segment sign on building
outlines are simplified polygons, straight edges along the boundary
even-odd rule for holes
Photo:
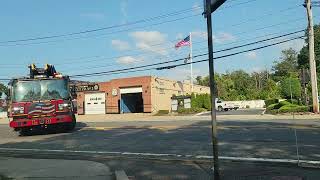
[[[75,88],[75,91],[78,92],[94,91],[99,91],[99,85],[97,84],[94,84],[90,85],[77,85],[73,87],[71,85],[71,88]]]

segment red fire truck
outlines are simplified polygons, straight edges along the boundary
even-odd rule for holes
[[[15,78],[11,80],[9,84],[10,90],[8,114],[10,121],[10,127],[17,131],[22,135],[26,135],[37,129],[59,128],[65,131],[70,131],[74,129],[76,124],[75,109],[72,102],[72,98],[69,86],[69,76],[63,76],[59,73],[57,73],[53,65],[46,64],[44,68],[38,68],[33,64],[29,66],[30,70],[30,76],[22,78]]]

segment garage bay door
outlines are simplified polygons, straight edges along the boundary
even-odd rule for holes
[[[89,94],[85,94],[85,114],[104,114],[106,113],[105,98],[105,93],[91,93]]]
[[[142,87],[132,87],[130,88],[121,88],[120,91],[121,96],[120,107],[122,113],[139,113],[143,112],[143,106],[142,91]]]

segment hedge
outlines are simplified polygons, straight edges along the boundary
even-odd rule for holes
[[[266,107],[271,106],[269,105],[274,104],[279,103],[279,99],[267,99],[269,100],[265,100],[265,103]]]
[[[179,114],[191,114],[198,113],[206,111],[206,109],[202,108],[179,108],[178,111]]]
[[[283,106],[287,105],[291,105],[291,103],[287,101],[282,101],[278,103],[276,104],[278,105],[275,105],[274,109],[279,109]]]
[[[286,101],[282,101],[276,104],[272,104],[267,107],[267,112],[273,114],[281,113],[296,112],[308,112],[310,111],[310,107],[308,106],[302,106],[295,104],[291,104],[290,102]]]
[[[211,96],[208,94],[196,94],[198,95],[192,94],[191,97],[191,107],[194,108],[203,108],[209,110],[211,109]]]
[[[302,106],[291,104],[292,105],[287,105],[283,106],[279,109],[278,110],[279,113],[296,112],[308,112],[310,111],[310,107],[308,106]]]
[[[269,111],[273,110],[274,108],[275,110],[275,106],[278,104],[276,103],[277,104],[272,104],[268,106],[267,106],[266,110]]]

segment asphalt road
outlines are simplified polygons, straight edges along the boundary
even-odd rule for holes
[[[195,155],[211,155],[211,129],[209,121],[192,120],[190,116],[190,120],[186,121],[177,120],[173,121],[131,122],[118,122],[78,123],[76,131],[69,133],[40,133],[30,136],[20,137],[5,125],[0,125],[0,153],[9,151],[1,148],[27,149],[48,150],[60,150],[93,152],[97,151],[106,152],[151,153],[158,154]],[[295,126],[294,121],[265,122],[253,121],[242,121],[237,119],[219,122],[219,131],[218,133],[220,156],[283,159],[297,159],[295,141],[295,129],[297,133],[299,153],[299,158],[305,160],[315,160],[320,161],[320,125]],[[112,160],[104,161],[108,163],[113,162],[114,165],[126,167],[128,162],[132,162],[136,168],[145,166],[146,162],[142,162],[133,160],[118,160],[116,161]],[[181,168],[189,172],[193,172],[192,177],[199,177],[201,173],[207,171],[209,166],[205,165],[206,168],[195,168],[198,170],[190,171],[194,165],[190,165],[181,164]],[[152,166],[165,170],[172,166],[165,163]],[[131,167],[129,173],[139,177]],[[80,156],[73,156],[73,158],[80,158]],[[9,152],[13,154],[15,150]],[[29,155],[39,155],[39,153]]]
[[[96,123],[79,123],[76,131],[69,133],[43,134],[30,136],[20,137],[5,125],[0,125],[0,148],[45,149],[68,150],[99,151],[125,152],[144,153],[161,153],[191,155],[211,155],[211,131],[210,122],[206,121],[191,121],[185,122],[180,121],[162,122],[114,122],[110,123],[106,122]],[[257,121],[244,122],[243,121],[227,121],[219,123],[219,131],[218,135],[220,148],[220,155],[224,156],[243,157],[270,158],[275,158],[296,159],[295,132],[292,128],[293,124],[273,122],[255,122]],[[298,140],[299,151],[301,159],[316,160],[320,160],[320,130],[319,126],[312,126],[300,126],[296,129]]]

